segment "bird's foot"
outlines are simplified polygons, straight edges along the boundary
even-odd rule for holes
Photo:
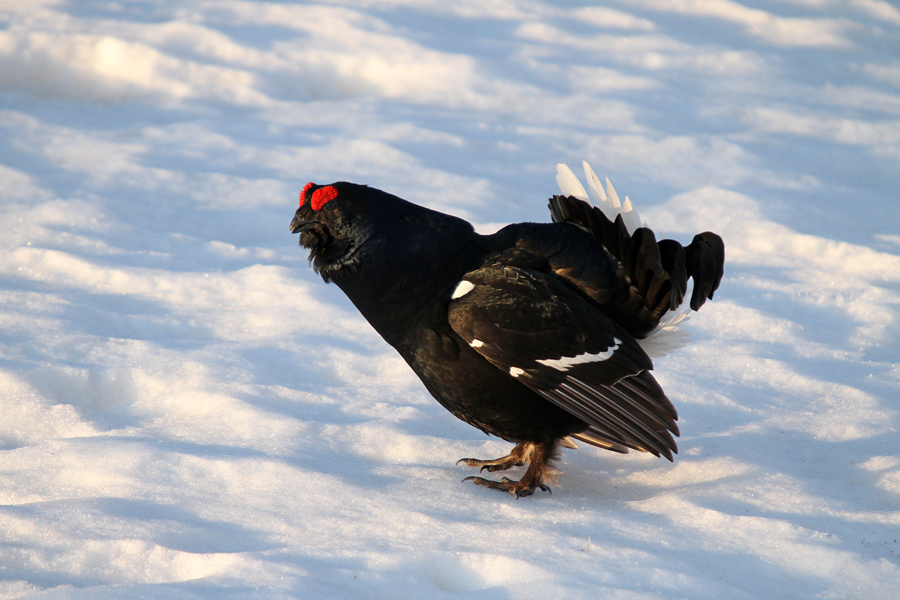
[[[557,441],[539,443],[521,443],[515,446],[509,455],[491,460],[483,460],[467,458],[458,460],[470,467],[479,467],[482,471],[486,470],[493,472],[505,470],[515,466],[529,465],[525,473],[518,482],[505,477],[499,482],[475,476],[466,477],[463,481],[471,481],[478,485],[510,492],[517,498],[532,495],[537,488],[548,492],[552,492],[545,481],[554,482],[556,472],[549,464],[556,456]]]
[[[473,483],[491,488],[511,492],[516,498],[533,495],[536,488],[552,493],[551,488],[541,481],[532,482],[526,481],[527,475],[520,480],[515,481],[505,477],[499,482],[474,476],[467,477],[461,481],[472,481]]]

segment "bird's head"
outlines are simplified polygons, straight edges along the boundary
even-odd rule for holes
[[[451,253],[456,245],[464,242],[473,233],[471,225],[460,219],[409,202],[398,197],[368,186],[345,182],[338,182],[326,185],[307,183],[300,195],[299,206],[290,225],[291,232],[300,234],[300,245],[310,250],[309,260],[324,280],[344,284],[352,280],[385,278],[419,263],[431,264],[438,255]]]
[[[340,272],[352,272],[357,268],[362,256],[360,250],[372,234],[372,224],[368,216],[371,210],[373,192],[381,193],[366,186],[343,182],[321,185],[310,182],[303,189],[299,198],[299,206],[290,224],[291,233],[300,233],[299,244],[310,250],[309,259],[315,269],[327,282]]]

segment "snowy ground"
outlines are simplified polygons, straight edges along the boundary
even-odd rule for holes
[[[586,4],[533,0],[368,0],[310,4],[225,0],[0,0],[0,518],[0,598],[691,598],[895,598],[900,574],[900,324],[900,10],[883,0],[626,0]],[[690,321],[695,344],[657,362],[657,375],[681,413],[681,453],[674,464],[645,455],[622,456],[586,448],[566,452],[554,492],[522,500],[459,481],[471,472],[453,463],[462,456],[499,456],[510,448],[446,414],[336,289],[315,278],[288,227],[303,183],[352,179],[470,219],[486,230],[511,221],[544,220],[558,161],[577,168],[583,158],[632,198],[658,233],[683,240],[710,228],[727,240],[726,278],[715,299]]]

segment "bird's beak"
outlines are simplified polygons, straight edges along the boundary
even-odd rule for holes
[[[300,219],[295,215],[290,224],[290,229],[292,234],[295,234],[301,231],[302,227],[302,223]]]

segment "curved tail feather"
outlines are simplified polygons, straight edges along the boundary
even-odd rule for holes
[[[658,326],[663,315],[681,305],[687,293],[689,278],[694,281],[690,304],[691,309],[698,310],[707,300],[712,298],[722,279],[724,259],[724,243],[720,236],[711,232],[699,233],[686,248],[678,241],[667,239],[657,241],[654,232],[645,226],[633,226],[641,222],[630,201],[621,204],[611,185],[607,185],[607,194],[603,192],[598,179],[588,164],[584,163],[586,176],[592,193],[599,206],[595,207],[587,203],[588,194],[572,171],[565,165],[557,165],[557,180],[563,194],[550,198],[550,210],[553,221],[574,223],[588,230],[622,265],[626,274],[643,299],[644,318],[648,333]]]

